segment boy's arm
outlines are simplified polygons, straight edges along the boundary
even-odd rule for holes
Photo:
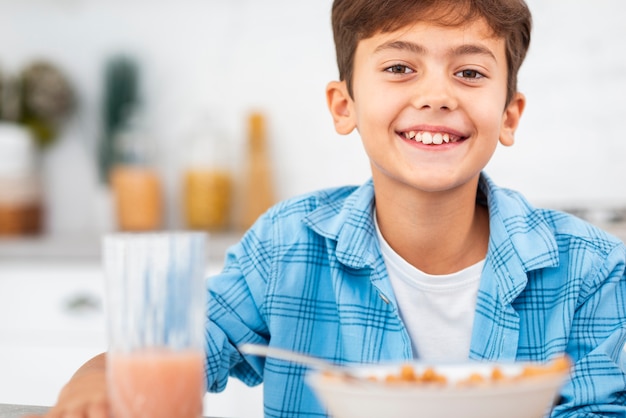
[[[624,270],[625,251],[623,246],[618,246],[608,255],[603,266],[598,269],[593,280],[588,281],[586,287],[579,297],[583,302],[576,310],[576,319],[572,326],[572,331],[568,345],[568,350],[577,360],[574,366],[572,381],[566,385],[562,393],[564,403],[556,407],[552,414],[553,418],[560,417],[583,416],[587,417],[626,416],[626,371],[621,368],[620,358],[626,339],[626,274]]]
[[[275,259],[272,249],[276,246],[272,240],[275,235],[272,218],[266,214],[260,217],[255,224],[242,238],[239,242],[227,251],[223,272],[209,279],[209,315],[207,319],[207,391],[212,392],[220,392],[225,388],[229,377],[234,376],[250,387],[262,383],[263,375],[264,359],[252,356],[241,356],[236,347],[244,343],[268,344],[270,333],[263,311],[263,306],[266,302],[266,297]]]
[[[59,418],[69,416],[76,418],[109,418],[109,413],[106,383],[106,354],[102,353],[94,357],[81,366],[62,389],[56,403],[44,416],[46,418]]]
[[[234,376],[249,386],[259,384],[262,380],[264,359],[252,357],[244,358],[238,351],[237,346],[244,343],[268,344],[269,332],[258,304],[264,292],[264,280],[257,274],[242,275],[238,261],[231,260],[227,266],[227,271],[211,279],[210,286],[209,308],[210,312],[207,325],[207,342],[206,346],[207,354],[207,391],[212,392],[220,392],[225,388],[229,377]]]
[[[624,345],[624,336],[626,336],[626,327],[615,332],[593,351],[575,363],[572,381],[562,390],[562,397],[563,403],[555,407],[552,413],[551,418],[588,417],[626,417],[626,373],[619,365],[620,347]]]

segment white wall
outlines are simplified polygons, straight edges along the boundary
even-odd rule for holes
[[[490,168],[500,183],[520,189],[529,197],[541,203],[558,204],[624,205],[626,201],[626,188],[622,180],[626,177],[626,143],[623,139],[626,108],[626,27],[623,23],[626,18],[626,3],[619,0],[528,0],[534,17],[535,29],[528,58],[521,71],[519,89],[526,94],[528,101],[516,145],[509,149],[501,148]]]
[[[215,115],[238,153],[243,151],[245,113],[254,107],[268,112],[276,181],[280,199],[318,188],[347,183],[359,183],[368,176],[368,165],[357,136],[341,137],[335,134],[325,105],[324,86],[336,76],[330,21],[331,0],[128,0],[0,0],[0,71],[17,71],[37,56],[52,59],[65,70],[77,89],[82,107],[56,145],[46,153],[43,162],[48,193],[51,232],[79,232],[96,230],[97,176],[93,165],[98,137],[103,65],[114,52],[133,53],[141,62],[147,116],[154,135],[167,159],[161,162],[173,203],[177,192],[175,157],[189,125],[207,113]],[[528,0],[535,17],[534,43],[520,76],[520,89],[528,95],[528,107],[514,148],[500,148],[488,170],[500,184],[518,188],[539,204],[625,204],[626,192],[620,180],[626,176],[626,142],[622,140],[621,124],[626,115],[626,48],[626,4],[621,0]],[[170,224],[179,223],[177,205],[171,203]]]

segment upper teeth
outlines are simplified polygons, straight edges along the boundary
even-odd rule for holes
[[[426,132],[411,131],[405,132],[403,134],[405,138],[414,140],[417,142],[421,142],[424,144],[434,144],[438,145],[444,143],[455,142],[460,138],[455,136],[451,136],[447,133],[431,132]]]

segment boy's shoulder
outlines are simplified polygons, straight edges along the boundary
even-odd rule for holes
[[[623,245],[622,240],[603,229],[585,220],[580,218],[573,214],[559,210],[554,209],[538,208],[537,213],[547,224],[551,226],[557,239],[561,239],[578,242],[579,244],[586,243],[608,251],[612,250],[616,244]]]
[[[286,199],[269,208],[242,237],[243,248],[277,247],[284,248],[293,248],[293,246],[306,246],[308,242],[324,239],[338,240],[340,236],[347,236],[349,240],[354,234],[362,236],[363,231],[368,231],[374,236],[374,228],[371,213],[374,193],[371,179],[359,186],[352,185],[328,188],[303,194]]]
[[[612,235],[600,228],[574,215],[561,210],[539,207],[532,204],[520,193],[514,190],[496,186],[488,177],[483,175],[481,182],[481,188],[487,197],[491,219],[492,237],[498,234],[497,240],[507,240],[511,239],[516,242],[524,242],[526,248],[532,248],[534,252],[544,251],[553,252],[567,241],[568,246],[582,246],[602,252],[609,252],[617,246],[623,245],[620,239]]]
[[[373,197],[373,187],[370,179],[362,185],[349,185],[326,188],[298,195],[284,200],[278,203],[268,210],[266,214],[269,218],[277,218],[294,217],[301,218],[311,216],[315,218],[324,218],[333,217],[339,215],[343,212],[349,212],[353,210],[366,210]]]
[[[620,239],[591,223],[563,210],[539,207],[532,204],[519,192],[496,186],[486,177],[484,190],[488,193],[490,204],[490,213],[499,218],[510,236],[518,235],[533,236],[535,244],[539,241],[552,241],[556,244],[566,242],[570,245],[582,245],[593,247],[602,252],[612,250],[617,245],[623,245]]]

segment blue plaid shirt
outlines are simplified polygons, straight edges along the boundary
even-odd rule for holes
[[[309,353],[343,364],[412,359],[411,341],[400,316],[381,254],[372,218],[374,186],[370,181],[359,187],[345,187],[321,191],[282,202],[268,211],[227,254],[224,271],[209,280],[209,323],[207,329],[207,381],[210,392],[223,390],[230,374],[250,385],[264,382],[265,417],[326,417],[325,412],[303,379],[307,369],[289,362],[240,355],[235,347],[248,341]],[[546,360],[566,351],[575,363],[575,372],[561,392],[561,404],[554,409],[552,417],[626,416],[626,378],[617,361],[626,339],[626,248],[620,240],[572,216],[559,212],[532,208],[519,193],[496,187],[484,173],[479,185],[490,211],[490,241],[478,296],[469,358],[479,360]]]

